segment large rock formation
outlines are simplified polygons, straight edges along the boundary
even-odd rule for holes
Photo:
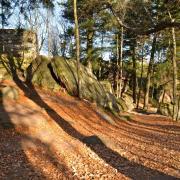
[[[171,103],[160,103],[158,108],[158,112],[163,115],[171,117],[173,117],[173,104]],[[179,104],[176,110],[177,114],[176,115],[178,120],[180,120],[180,102],[177,102],[177,104]]]
[[[0,86],[0,101],[4,101],[2,100],[7,99],[17,100],[19,97],[19,91],[15,88],[12,86]]]
[[[67,92],[71,95],[76,96],[78,95],[77,86],[77,75],[76,60],[66,60],[61,57],[56,57],[52,59],[48,59],[48,58],[41,56],[35,60],[31,63],[26,72],[27,81],[31,81],[32,83],[45,88],[58,91],[62,87],[66,89]],[[81,98],[88,100],[95,103],[100,106],[109,110],[117,113],[121,111],[125,111],[132,110],[134,107],[131,98],[127,95],[122,99],[117,100],[115,96],[109,90],[110,87],[105,86],[99,82],[93,74],[88,72],[86,66],[80,65]],[[104,83],[107,84],[107,82]]]
[[[158,112],[163,115],[171,117],[173,116],[173,101],[172,97],[173,98],[170,92],[171,91],[165,91],[167,92],[162,92],[159,97],[159,103]],[[177,98],[177,103],[176,101],[177,107],[176,111],[177,113],[177,119],[180,119],[180,102]]]
[[[122,100],[117,100],[113,94],[107,91],[105,87],[99,82],[93,74],[88,72],[86,67],[82,65],[80,65],[80,75],[81,93],[81,97],[92,102],[94,102],[99,105],[114,112],[118,112],[120,111],[127,110],[129,106],[125,100],[121,99]],[[77,74],[76,61],[74,60],[66,60],[63,58],[57,57],[52,59],[51,64],[52,70],[59,81],[61,85],[62,85],[67,89],[68,93],[72,95],[77,96],[78,93],[77,88]],[[128,104],[132,102],[128,101]],[[131,108],[133,105],[131,104]]]
[[[36,58],[37,54],[37,40],[36,33],[34,33],[34,32],[22,29],[0,29],[0,54],[3,55],[1,54],[8,56],[16,58],[17,60],[18,65],[22,67],[20,68],[26,69],[29,65],[32,60]]]
[[[60,86],[53,75],[50,66],[50,59],[44,56],[40,56],[34,60],[33,61],[29,66],[26,71],[26,80],[33,83],[34,84],[46,89],[50,89],[54,91],[61,89],[60,88]]]

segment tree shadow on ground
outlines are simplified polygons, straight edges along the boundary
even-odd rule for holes
[[[0,92],[0,179],[22,179],[33,178],[33,176],[30,176],[30,172],[34,174],[36,177],[39,173],[37,169],[36,172],[33,167],[30,164],[22,148],[20,141],[20,134],[16,132],[14,124],[13,124],[9,115],[6,111],[5,106],[4,108],[3,95],[1,91]],[[46,177],[40,176],[44,179]]]
[[[5,129],[14,128],[14,127],[13,123],[12,123],[10,118],[8,114],[7,114],[5,109],[4,106],[4,101],[3,103],[4,99],[3,94],[1,90],[1,87],[0,89],[0,127],[1,125],[3,129]]]
[[[66,166],[63,159],[59,159],[51,149],[50,144],[41,142],[38,138],[33,137],[33,138],[27,135],[20,131],[16,130],[14,125],[9,114],[14,114],[7,112],[4,106],[3,99],[1,97],[0,106],[0,179],[4,180],[15,179],[23,180],[26,179],[41,179],[43,180],[52,178],[52,174],[46,173],[52,171],[60,177],[67,179],[72,178],[73,175]],[[27,153],[25,153],[25,149],[32,153],[31,157],[27,157]],[[17,113],[20,119],[23,118],[21,114]],[[21,128],[29,128],[27,127],[19,124]],[[30,161],[30,159],[37,160],[34,162]],[[44,170],[46,165],[47,171]],[[2,91],[0,94],[2,96]],[[31,114],[26,114],[29,115]],[[52,168],[50,169],[47,168]]]
[[[180,132],[180,126],[172,125],[165,125],[153,124],[141,122],[131,119],[129,121],[137,125],[143,125],[149,127],[157,127],[162,129],[163,130],[170,130]]]
[[[29,98],[35,103],[46,111],[49,116],[68,134],[74,138],[77,139],[83,143],[86,143],[91,149],[93,151],[101,158],[106,162],[112,167],[116,169],[119,172],[130,178],[139,180],[140,179],[157,179],[157,180],[161,179],[165,180],[176,179],[176,178],[165,174],[156,170],[151,169],[142,165],[132,162],[125,158],[121,156],[116,152],[107,147],[101,140],[99,137],[95,136],[93,138],[94,140],[93,141],[97,142],[97,145],[93,143],[88,144],[90,143],[85,142],[86,140],[90,138],[91,139],[92,137],[87,137],[82,134],[79,132],[69,123],[60,116],[59,116],[57,112],[53,109],[45,102],[42,99],[36,90],[31,82],[24,82],[18,77],[17,72],[17,71],[13,62],[14,61],[10,61],[10,70],[14,81],[19,88],[24,92],[25,96]]]

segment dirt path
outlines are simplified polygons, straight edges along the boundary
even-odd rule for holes
[[[157,115],[145,115],[138,113],[127,114],[123,112],[121,120],[106,114],[101,110],[85,101],[80,101],[63,93],[56,95],[46,91],[34,89],[28,94],[22,91],[18,102],[8,101],[3,102],[0,108],[0,179],[82,179],[135,179],[139,180],[154,179],[176,179],[180,178],[180,124],[172,122],[167,118]]]

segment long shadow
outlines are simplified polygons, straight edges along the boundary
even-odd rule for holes
[[[20,134],[16,132],[14,124],[12,122],[10,117],[6,111],[5,107],[4,106],[3,94],[1,90],[0,91],[0,179],[4,180],[9,179],[24,179],[36,177],[39,175],[44,179],[46,178],[42,175],[41,175],[39,171],[34,169],[29,162],[22,148],[20,141]],[[22,159],[18,162],[18,158]],[[1,88],[3,88],[1,84],[0,83]],[[31,175],[29,175],[30,173],[31,171]]]
[[[152,124],[146,123],[133,120],[134,119],[130,119],[129,121],[138,125],[144,125],[148,127],[148,126],[151,127],[158,127],[164,130],[168,130],[180,132],[180,126],[172,125],[162,125],[154,124],[156,125]]]
[[[63,159],[59,162],[54,154],[50,149],[50,145],[46,143],[42,143],[39,139],[30,137],[22,133],[17,132],[13,123],[12,122],[10,117],[4,106],[3,95],[2,91],[0,89],[0,179],[4,180],[15,179],[43,179],[41,180],[50,179],[49,174],[44,174],[41,167],[37,164],[31,164],[26,155],[22,146],[23,141],[29,142],[26,144],[33,144],[37,147],[43,151],[35,151],[33,156],[37,156],[45,164],[48,162],[51,167],[52,165],[57,172],[61,173],[64,178],[68,179],[73,176],[72,174],[63,162]],[[18,114],[20,119],[22,116],[22,114]],[[28,150],[34,150],[27,146]],[[3,87],[0,83],[0,87],[3,88]],[[25,115],[30,115],[29,113]]]
[[[131,126],[130,130],[128,122],[130,121],[122,121],[120,125],[118,127],[118,133],[123,134],[123,136],[125,136],[131,139],[138,140],[140,142],[148,144],[151,144],[152,146],[153,142],[155,142],[159,143],[161,146],[160,146],[162,149],[162,146],[165,147],[171,150],[175,150],[179,151],[179,147],[178,145],[179,141],[179,137],[176,136],[178,135],[171,137],[173,136],[167,136],[165,140],[165,136],[156,133],[160,131],[155,130],[157,131],[152,132],[154,133],[150,132],[144,133],[144,130],[142,129],[148,129],[143,127],[137,130],[136,126]],[[69,104],[66,105],[66,106],[73,111],[74,111],[71,105]],[[137,136],[138,135],[141,138],[135,138],[137,137],[133,135],[135,131]],[[83,116],[88,119],[89,118],[88,114]],[[143,141],[141,137],[145,138],[148,141]],[[165,144],[161,142],[165,142],[167,141],[169,142]],[[128,125],[128,127],[124,127],[124,125]],[[92,118],[91,124],[94,120]],[[95,130],[97,126],[94,126],[94,128]],[[103,132],[107,134],[109,133]],[[101,117],[100,115],[97,116]],[[58,99],[58,98],[59,97],[55,98]],[[111,129],[110,126],[109,128]],[[88,110],[86,111],[88,112]],[[122,125],[123,123],[123,127]]]
[[[5,129],[14,128],[14,127],[13,123],[12,123],[10,118],[8,114],[7,115],[6,111],[4,107],[4,104],[3,99],[4,101],[3,93],[1,89],[2,88],[4,87],[1,87],[1,84],[0,86],[0,127],[1,125],[3,129]]]
[[[60,116],[58,114],[55,110],[51,108],[48,104],[44,102],[34,87],[31,83],[32,82],[23,82],[18,76],[12,60],[10,64],[13,79],[19,88],[24,92],[25,96],[29,98],[33,101],[39,106],[43,108],[44,108],[47,113],[54,121],[58,123],[61,128],[68,134],[74,138],[77,139],[83,143],[85,143],[101,158],[111,166],[116,169],[117,169],[117,171],[133,179],[138,179],[136,180],[143,179],[157,179],[157,180],[161,179],[165,180],[176,179],[175,177],[168,175],[165,174],[156,170],[151,169],[142,165],[135,163],[132,162],[127,159],[122,157],[116,152],[107,147],[97,136],[89,137],[84,136],[84,135],[79,132],[65,120]]]

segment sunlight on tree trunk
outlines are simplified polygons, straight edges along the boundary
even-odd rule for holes
[[[77,83],[78,97],[81,98],[81,94],[80,83],[80,44],[79,29],[78,21],[77,10],[77,0],[74,0],[74,15],[75,25],[75,29],[76,45],[76,53],[77,69]]]
[[[152,48],[151,51],[151,55],[149,64],[148,69],[146,81],[146,87],[144,99],[144,105],[143,109],[146,110],[148,109],[149,99],[149,94],[151,81],[152,69],[153,71],[154,58],[156,49],[156,45],[157,35],[155,34],[153,38]]]
[[[132,76],[133,82],[132,81],[133,85],[132,83],[133,86],[133,103],[137,104],[136,103],[137,99],[137,70],[136,55],[136,39],[134,39],[133,42],[132,52],[133,54],[132,53],[133,68],[133,78]]]
[[[143,42],[142,48],[142,52],[141,65],[141,70],[140,81],[140,85],[138,95],[137,108],[138,109],[139,108],[139,104],[140,100],[142,87],[143,83],[143,79],[141,78],[143,78],[144,64],[144,44]]]
[[[172,62],[173,64],[173,120],[176,120],[177,108],[177,69],[176,54],[176,41],[175,32],[175,28],[172,28],[172,32],[173,48]]]

